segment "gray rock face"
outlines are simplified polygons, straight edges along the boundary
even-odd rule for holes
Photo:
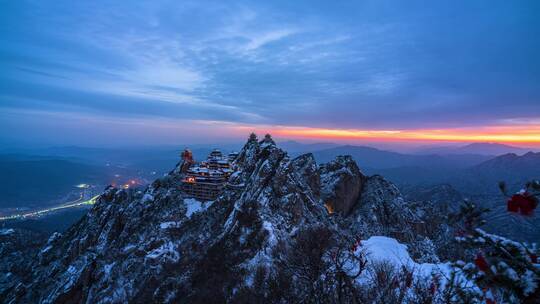
[[[360,171],[356,163],[350,156],[338,156],[336,159],[320,167],[320,177],[322,186],[321,191],[321,197],[326,206],[334,211],[347,215],[357,202],[364,185],[366,178]]]
[[[240,170],[228,181],[235,187],[228,187],[218,199],[203,204],[186,198],[178,188],[182,176],[175,170],[165,177],[159,179],[142,191],[108,188],[85,217],[62,235],[55,235],[46,243],[23,258],[28,264],[27,276],[14,276],[9,284],[0,284],[0,303],[128,303],[226,302],[235,290],[252,281],[258,267],[274,268],[272,253],[280,244],[290,244],[302,228],[317,225],[326,227],[339,237],[350,237],[375,231],[379,225],[388,225],[387,232],[416,218],[394,186],[380,177],[365,178],[350,157],[339,157],[334,161],[319,168],[311,153],[292,159],[269,138],[260,142],[251,138],[233,163]],[[330,200],[343,216],[329,216],[324,204]],[[0,274],[0,283],[7,280],[5,274]]]
[[[47,237],[39,233],[26,230],[16,229],[0,229],[0,299],[6,296],[7,293],[11,292],[15,294],[21,290],[19,284],[32,270],[32,261],[37,258],[37,254],[41,248],[47,241]]]
[[[423,217],[428,214],[425,208],[432,209],[433,205],[420,205],[409,202],[405,200],[396,186],[379,175],[375,175],[367,178],[358,202],[347,219],[352,230],[364,236],[379,235],[384,235],[393,237],[405,243],[412,243],[416,241],[419,235],[424,234],[426,223]]]

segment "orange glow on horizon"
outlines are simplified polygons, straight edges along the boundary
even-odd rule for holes
[[[540,125],[526,125],[522,126],[491,126],[475,128],[433,129],[401,130],[370,130],[348,129],[330,129],[280,126],[265,128],[254,128],[259,133],[267,132],[275,136],[291,138],[306,139],[349,140],[366,140],[386,142],[411,141],[452,142],[492,142],[512,144],[519,144],[531,146],[540,146]],[[243,131],[253,130],[253,127],[242,126],[236,128]]]

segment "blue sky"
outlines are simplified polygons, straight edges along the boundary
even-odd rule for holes
[[[0,144],[135,144],[143,141],[148,144],[198,140],[202,135],[208,139],[232,139],[238,136],[233,127],[271,129],[278,126],[338,129],[385,130],[436,129],[516,125],[540,126],[540,1],[368,1],[230,1],[36,1],[2,1],[0,26]]]

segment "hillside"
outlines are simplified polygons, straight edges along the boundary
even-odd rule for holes
[[[405,154],[376,149],[371,147],[357,146],[346,145],[313,152],[317,160],[321,162],[326,162],[338,155],[351,155],[358,163],[362,168],[385,169],[407,167],[419,167],[437,169],[449,169],[464,168],[478,164],[491,158],[491,157],[483,155],[437,155],[433,154],[429,155],[421,155]]]
[[[455,179],[454,183],[464,191],[468,191],[470,193],[479,192],[494,193],[498,192],[497,183],[504,180],[513,190],[517,191],[525,183],[533,179],[537,179],[540,175],[540,153],[529,152],[521,156],[512,153],[503,155],[497,157],[474,166],[465,170]]]
[[[510,153],[513,153],[521,155],[529,151],[529,149],[508,145],[496,143],[472,143],[464,146],[454,147],[437,147],[420,149],[415,153],[420,154],[437,154],[441,155],[456,154],[472,154],[492,156],[497,156]]]
[[[0,276],[0,299],[4,302],[41,302],[54,303],[77,302],[99,303],[120,302],[146,303],[153,302],[167,303],[186,302],[197,303],[296,302],[314,297],[326,301],[337,300],[338,293],[317,286],[325,282],[319,278],[325,274],[328,279],[342,272],[332,272],[330,253],[339,250],[340,259],[359,259],[355,252],[348,249],[360,235],[375,246],[403,246],[395,240],[375,236],[382,235],[394,238],[405,244],[411,244],[411,257],[424,263],[435,262],[449,253],[445,244],[451,231],[436,213],[436,206],[428,204],[412,204],[404,200],[397,188],[380,176],[365,176],[350,157],[342,156],[318,167],[311,153],[292,159],[269,138],[260,142],[249,140],[233,164],[240,170],[229,181],[230,185],[218,199],[204,204],[185,197],[177,186],[183,176],[173,172],[155,181],[143,191],[109,188],[100,196],[92,210],[80,221],[63,234],[54,234],[29,260],[30,253],[19,254],[15,250],[0,258],[5,271]],[[360,297],[367,302],[375,301],[376,293],[358,295],[344,288],[339,297],[344,300]],[[365,284],[366,290],[379,287],[368,285],[368,272],[352,284]],[[6,231],[4,237],[16,243],[15,232]],[[429,226],[418,226],[422,222],[430,222]],[[410,259],[405,251],[401,255]]]

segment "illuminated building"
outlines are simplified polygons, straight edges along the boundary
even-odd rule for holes
[[[190,152],[188,160],[190,160],[188,163],[184,157],[184,153],[189,150],[186,149],[182,155],[184,160],[184,164],[189,163],[189,166],[183,172],[185,175],[182,181],[181,189],[183,190],[186,195],[197,199],[203,201],[213,200],[217,198],[222,191],[229,177],[233,172],[232,166],[230,161],[231,155],[224,157],[220,151],[216,149],[212,151],[206,160],[199,163],[195,163]]]

